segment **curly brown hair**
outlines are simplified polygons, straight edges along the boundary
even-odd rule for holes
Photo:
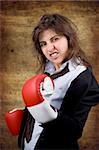
[[[44,67],[46,62],[46,59],[43,53],[42,52],[39,42],[39,34],[45,30],[47,29],[51,29],[55,31],[57,34],[61,34],[65,36],[66,36],[66,37],[68,41],[68,51],[69,49],[68,59],[66,56],[65,60],[69,60],[72,56],[74,59],[75,63],[78,63],[76,62],[77,58],[76,60],[77,57],[81,62],[82,63],[86,66],[90,66],[90,65],[84,52],[81,48],[79,44],[79,39],[77,35],[76,29],[77,29],[76,25],[69,19],[66,17],[62,15],[54,13],[55,14],[47,14],[43,15],[37,25],[34,29],[33,34],[33,40],[36,52],[37,52],[38,58],[42,67]]]

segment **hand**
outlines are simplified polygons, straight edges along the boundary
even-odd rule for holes
[[[57,116],[57,111],[52,108],[50,104],[50,101],[47,100],[47,96],[48,98],[52,93],[53,95],[54,89],[54,83],[52,79],[45,74],[41,74],[36,76],[35,76],[28,80],[24,85],[22,91],[23,98],[28,110],[35,119],[37,121],[41,123],[44,123],[52,120],[56,118]]]
[[[10,132],[11,132],[12,135],[18,135],[20,130],[21,123],[23,118],[23,110],[19,108],[15,108],[17,109],[13,109],[13,110],[6,113],[5,116],[6,123],[8,127]]]

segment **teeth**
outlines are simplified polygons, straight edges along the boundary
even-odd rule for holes
[[[59,53],[55,52],[51,54],[49,55],[51,56],[57,56],[57,54]]]

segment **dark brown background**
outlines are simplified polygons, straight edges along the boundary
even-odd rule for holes
[[[34,27],[39,19],[44,13],[51,12],[56,12],[66,16],[70,18],[78,27],[78,32],[80,39],[81,45],[83,49],[86,53],[92,64],[94,73],[98,82],[99,82],[99,24],[99,1],[67,1],[65,0],[55,1],[50,0],[46,1],[21,1],[11,0],[9,1],[0,1],[1,6],[0,15],[0,29],[1,33],[0,44],[1,49],[0,50],[0,100],[1,104],[0,109],[1,107],[0,116],[0,149],[7,150],[18,150],[17,145],[17,137],[14,137],[9,133],[5,123],[4,116],[6,111],[8,111],[16,107],[22,107],[25,105],[22,101],[21,91],[24,81],[29,78],[36,73],[37,61],[33,51],[32,39],[31,39],[33,27]],[[99,107],[97,104],[91,111],[86,124],[83,135],[79,142],[82,150],[99,150]]]

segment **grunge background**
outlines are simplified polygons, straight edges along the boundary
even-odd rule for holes
[[[13,137],[9,132],[6,126],[4,117],[5,113],[16,107],[24,107],[24,102],[23,104],[21,92],[22,86],[25,80],[36,74],[36,68],[38,67],[37,60],[33,51],[32,34],[33,27],[35,26],[41,16],[45,13],[55,13],[53,12],[60,13],[68,17],[76,24],[78,28],[78,32],[80,39],[80,43],[83,49],[87,55],[93,67],[93,71],[95,75],[98,82],[99,82],[99,1],[93,0],[87,0],[89,1],[83,0],[74,0],[76,1],[68,0],[70,1],[64,0],[57,1],[55,0],[39,0],[41,1],[35,0],[1,0],[0,3],[0,49],[0,103],[1,101],[0,110],[0,149],[7,150],[18,150],[17,145],[17,137]],[[86,124],[82,138],[79,141],[82,150],[99,150],[99,107],[97,104],[91,111]]]

